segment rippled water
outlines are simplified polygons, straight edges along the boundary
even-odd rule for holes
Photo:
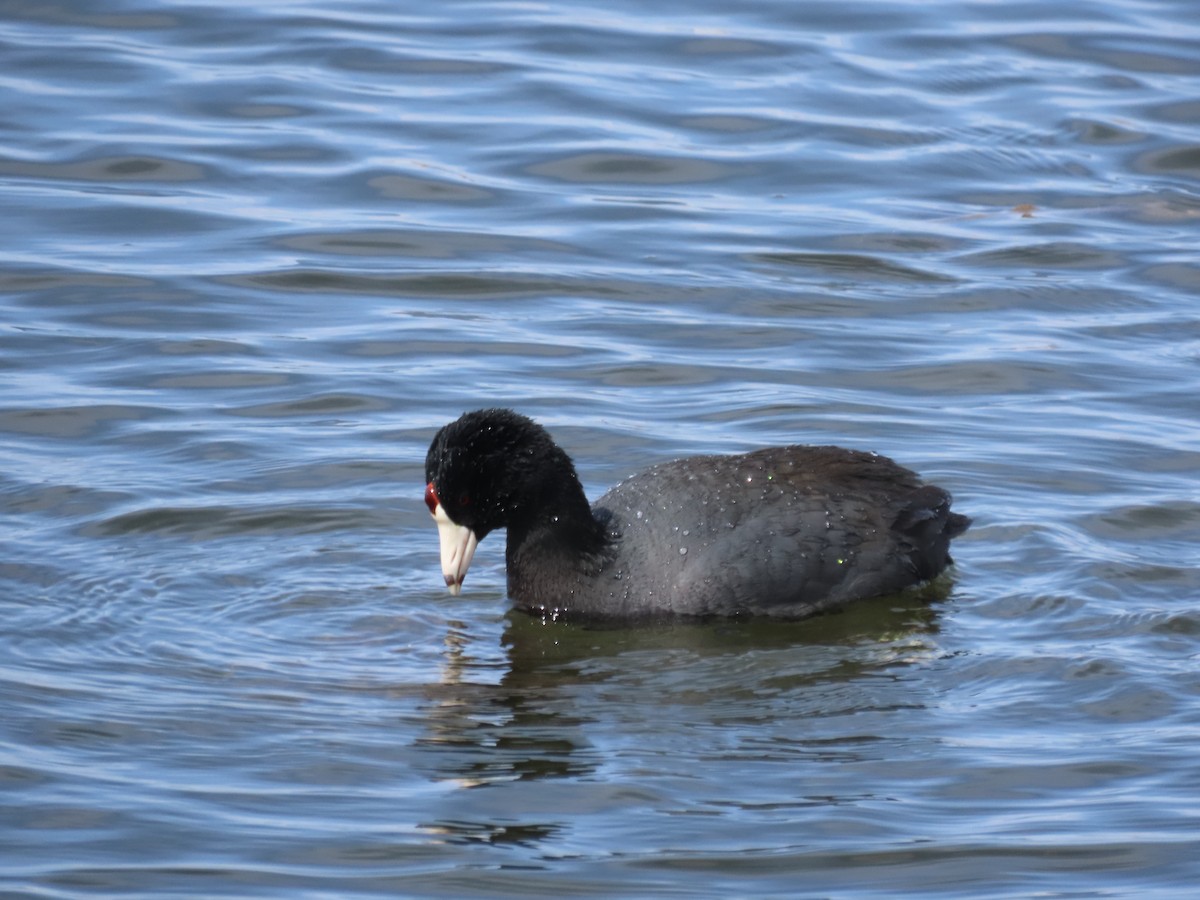
[[[1191,895],[1200,876],[1200,574],[1200,364],[1200,29],[1191,0],[1018,3],[793,2],[719,3],[0,3],[0,510],[0,890],[25,896],[401,896]],[[467,408],[509,404],[544,421],[575,457],[592,497],[638,467],[686,453],[827,440],[886,452],[950,489],[977,524],[957,545],[954,575],[922,592],[791,625],[734,622],[609,632],[548,625],[506,612],[501,538],[485,541],[463,595],[446,596],[422,491],[422,457],[435,428]]]

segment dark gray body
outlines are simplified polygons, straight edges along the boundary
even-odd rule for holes
[[[799,618],[842,606],[854,600],[892,593],[935,576],[950,563],[949,540],[966,529],[969,519],[949,511],[950,495],[883,456],[834,447],[789,446],[740,455],[692,457],[658,465],[615,486],[593,505],[593,517],[604,527],[610,542],[602,551],[584,555],[567,551],[570,542],[555,540],[553,521],[508,541],[509,594],[522,609],[548,614],[636,618],[666,615],[735,615],[741,613]]]

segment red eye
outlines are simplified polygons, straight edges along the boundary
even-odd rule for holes
[[[469,506],[471,501],[469,495],[465,494],[459,496],[458,503],[460,507],[465,507]]]
[[[425,492],[425,502],[431,514],[435,516],[437,507],[440,503],[433,482],[429,482]]]

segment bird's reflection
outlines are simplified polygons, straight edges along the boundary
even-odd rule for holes
[[[435,780],[473,789],[516,782],[595,777],[606,761],[605,732],[624,718],[653,716],[656,703],[680,702],[684,693],[702,718],[705,708],[744,693],[749,705],[741,727],[752,727],[755,717],[777,714],[772,702],[758,697],[768,685],[742,683],[747,671],[738,661],[753,652],[770,664],[787,663],[782,671],[750,669],[753,679],[770,682],[769,692],[790,694],[833,681],[847,682],[937,655],[938,603],[950,592],[948,579],[899,596],[862,602],[840,613],[797,622],[760,619],[677,622],[624,628],[546,621],[511,611],[503,619],[502,654],[497,654],[494,630],[477,637],[466,622],[452,620],[446,632],[440,684],[430,686],[430,701],[425,710],[426,732],[419,742]],[[563,826],[561,821],[531,822],[524,817],[446,818],[422,827],[440,841],[528,843]],[[836,712],[814,708],[809,714]]]

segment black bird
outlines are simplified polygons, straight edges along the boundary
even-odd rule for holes
[[[487,409],[467,413],[438,431],[426,457],[426,502],[439,528],[442,568],[449,591],[458,594],[479,541],[497,528],[507,528],[508,595],[520,609],[548,616],[627,619],[748,614],[798,618],[844,606],[852,601],[896,592],[936,576],[951,562],[948,543],[970,525],[968,517],[950,511],[951,495],[882,455],[830,446],[784,446],[737,455],[695,456],[659,464],[616,485],[590,507],[571,460],[541,425],[509,409]]]

